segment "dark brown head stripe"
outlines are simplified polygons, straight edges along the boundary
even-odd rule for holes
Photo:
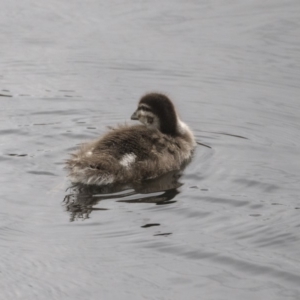
[[[138,110],[141,110],[151,112],[152,110],[152,109],[145,105],[139,105]]]

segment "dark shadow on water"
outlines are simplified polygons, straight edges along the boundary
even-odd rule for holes
[[[211,149],[212,147],[205,144],[201,143],[197,141],[196,142],[197,144]]]
[[[158,205],[165,205],[174,203],[177,201],[172,200],[179,192],[178,188],[183,184],[178,181],[181,175],[180,171],[166,173],[160,177],[142,182],[138,182],[124,185],[110,185],[102,186],[78,184],[71,186],[67,189],[68,193],[63,200],[64,205],[70,214],[70,221],[74,221],[80,219],[88,219],[93,211],[107,210],[108,209],[95,207],[94,206],[99,204],[99,202],[106,200],[115,200],[116,202],[133,203],[150,203]]]
[[[212,133],[222,135],[223,135],[239,138],[243,139],[247,139],[249,138],[239,135],[233,134],[222,132],[207,131],[203,131],[201,132]]]

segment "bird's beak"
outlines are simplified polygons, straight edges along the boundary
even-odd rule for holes
[[[136,111],[132,114],[131,119],[132,120],[138,120],[137,111]]]

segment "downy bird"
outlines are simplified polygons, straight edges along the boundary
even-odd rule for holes
[[[194,149],[196,144],[193,134],[188,125],[181,121],[172,102],[167,96],[157,93],[149,93],[142,97],[139,102],[136,110],[131,117],[132,120],[138,120],[143,125],[119,125],[108,132],[103,136],[91,142],[81,145],[79,149],[66,161],[66,167],[70,180],[74,183],[80,183],[94,185],[102,185],[126,183],[140,181],[157,177],[170,171],[179,170],[190,161]]]

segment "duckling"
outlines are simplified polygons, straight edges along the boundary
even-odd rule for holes
[[[149,93],[142,97],[135,112],[131,115],[131,120],[139,120],[143,125],[120,125],[116,128],[112,129],[102,137],[89,143],[83,144],[78,151],[73,154],[71,158],[66,161],[66,168],[69,173],[70,180],[74,183],[80,183],[94,185],[104,185],[135,182],[158,177],[161,175],[170,171],[180,170],[180,168],[189,162],[196,144],[193,134],[187,124],[180,120],[173,104],[167,96],[157,93]]]

